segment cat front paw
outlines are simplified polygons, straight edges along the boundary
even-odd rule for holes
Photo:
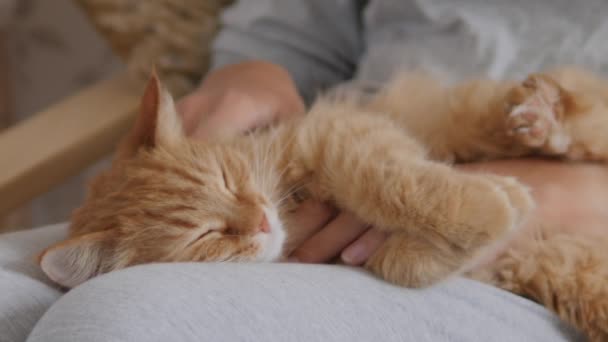
[[[523,185],[514,177],[509,177],[493,175],[488,174],[483,177],[492,182],[494,186],[498,187],[503,192],[507,195],[509,205],[513,210],[515,216],[514,220],[515,224],[514,228],[518,228],[521,224],[529,215],[535,207],[535,203],[532,196],[529,188]]]
[[[365,267],[392,283],[411,288],[419,288],[433,285],[453,275],[466,273],[477,266],[491,260],[505,248],[521,226],[535,205],[529,190],[512,177],[503,177],[491,175],[468,175],[464,175],[462,186],[459,192],[458,205],[452,208],[449,222],[444,222],[440,234],[434,234],[430,231],[411,234],[403,231],[394,233],[366,263]],[[434,213],[439,216],[450,214]]]
[[[548,76],[536,74],[530,76],[520,85],[514,87],[508,95],[506,113],[507,111],[506,125],[507,135],[512,137],[519,143],[526,147],[533,148],[552,155],[565,153],[572,141],[563,128],[561,121],[563,117],[562,91],[558,83]]]
[[[474,259],[494,252],[510,240],[524,224],[535,206],[534,202],[529,189],[520,183],[515,178],[492,175],[465,175],[468,179],[464,184],[457,221],[464,223],[468,227],[460,236],[460,241],[456,244],[467,250],[470,258]]]

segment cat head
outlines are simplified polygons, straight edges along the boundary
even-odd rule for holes
[[[100,175],[92,182],[86,201],[73,215],[70,228],[71,238],[46,249],[39,258],[41,267],[50,279],[66,287],[73,287],[99,274],[133,265],[152,262],[195,261],[268,261],[276,259],[281,255],[284,236],[273,191],[276,186],[269,181],[272,177],[259,161],[251,160],[236,144],[206,143],[190,140],[185,135],[171,96],[162,86],[157,77],[153,75],[143,96],[139,115],[131,131],[121,145],[111,168]]]

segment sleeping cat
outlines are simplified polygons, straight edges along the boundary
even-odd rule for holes
[[[408,74],[398,78],[365,104],[355,98],[318,100],[305,117],[292,119],[250,134],[219,142],[192,141],[185,136],[171,97],[154,75],[148,84],[135,125],[118,150],[113,165],[93,182],[86,201],[73,215],[69,239],[45,250],[40,259],[41,268],[53,281],[71,288],[97,275],[133,265],[154,262],[197,261],[276,261],[288,254],[299,231],[289,215],[302,199],[310,198],[331,204],[392,235],[364,266],[387,280],[408,287],[426,287],[455,274],[468,274],[528,296],[552,308],[566,320],[585,330],[594,339],[608,336],[606,318],[608,285],[593,286],[585,299],[579,300],[576,287],[562,298],[558,282],[532,294],[523,282],[547,272],[527,273],[521,279],[516,276],[523,252],[514,246],[485,268],[475,267],[505,246],[521,227],[535,205],[527,189],[513,178],[460,172],[446,163],[531,155],[561,156],[571,159],[604,160],[608,149],[602,137],[607,122],[605,85],[590,75],[572,68],[532,76],[522,83],[479,80],[446,88],[427,74]],[[606,276],[606,256],[592,238],[584,255],[567,255],[571,261],[581,257],[598,261],[599,276]],[[583,271],[573,263],[563,269],[571,276]],[[534,266],[553,261],[539,256]],[[560,310],[559,303],[567,303],[570,310]]]

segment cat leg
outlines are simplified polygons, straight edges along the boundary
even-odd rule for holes
[[[549,233],[546,237],[538,236],[516,244],[489,266],[472,273],[472,277],[534,300],[558,314],[560,318],[586,334],[590,341],[608,341],[608,253],[606,249],[608,242],[605,237],[599,239],[586,236],[578,236],[571,234],[561,234]]]
[[[445,96],[447,105],[439,106],[436,111],[441,119],[429,127],[437,133],[424,135],[423,143],[431,149],[433,157],[443,160],[447,157],[461,162],[534,155],[555,156],[573,160],[608,161],[608,140],[604,137],[608,129],[608,99],[602,91],[608,89],[608,85],[601,87],[603,83],[587,74],[572,71],[567,74],[556,72],[551,73],[533,74],[521,83],[501,82],[482,80],[467,82],[448,89]],[[454,127],[465,127],[455,131]]]
[[[437,265],[425,268],[429,274],[411,271],[418,266],[415,258],[391,259],[401,270],[401,275],[383,273],[386,268],[379,260],[380,254],[367,266],[373,271],[402,285],[416,287],[424,286],[458,271],[474,258],[478,257],[519,227],[534,204],[527,190],[512,178],[481,175],[472,175],[457,171],[447,165],[426,160],[419,146],[390,121],[385,119],[352,112],[346,117],[331,118],[327,108],[322,124],[302,128],[300,146],[307,146],[300,151],[307,170],[314,173],[312,191],[317,198],[334,202],[340,208],[349,210],[365,222],[392,233],[405,233],[399,236],[414,237],[415,241],[409,242],[416,245],[419,250],[427,248],[428,262]],[[435,258],[431,255],[442,245],[444,258]],[[392,240],[385,249],[400,248],[400,241]],[[446,266],[442,264],[446,259],[450,261]]]
[[[388,84],[365,106],[369,109],[389,116],[411,133],[413,137],[428,149],[429,157],[435,160],[451,162],[463,162],[497,158],[507,156],[521,156],[529,153],[530,147],[512,144],[513,138],[507,135],[505,116],[505,100],[512,89],[518,83],[484,79],[472,80],[452,86],[446,86],[438,79],[430,75],[404,74]]]
[[[571,71],[567,74],[556,72],[555,76],[547,74],[532,75],[519,86],[514,87],[507,97],[507,133],[518,144],[532,148],[533,153],[548,156],[559,156],[569,160],[580,161],[608,161],[608,140],[605,135],[608,130],[608,100],[604,93],[608,86],[587,74],[580,72]],[[569,89],[564,88],[565,84]]]
[[[413,137],[428,148],[430,157],[435,160],[463,162],[534,155],[558,156],[578,160],[608,160],[608,139],[603,139],[608,128],[608,84],[585,72],[575,69],[568,69],[530,75],[524,82],[498,81],[483,79],[468,81],[449,87],[445,86],[437,79],[429,75],[417,75],[405,74],[390,83],[370,101],[365,106],[371,110],[386,114],[412,133]]]
[[[384,200],[381,205],[381,215],[389,214],[382,209],[401,211],[402,215],[393,217],[385,216],[376,220],[376,227],[397,227],[393,229],[386,229],[393,233],[387,241],[367,262],[365,267],[389,281],[406,287],[425,287],[436,283],[448,277],[463,273],[494,254],[509,242],[517,233],[533,204],[528,192],[513,179],[494,176],[472,176],[460,174],[455,171],[450,175],[442,175],[443,170],[434,170],[430,167],[424,171],[429,179],[420,178],[410,181],[418,184],[411,188],[402,190],[406,193],[413,192],[413,196],[401,196],[390,191],[389,198],[401,198],[397,200],[399,208],[391,208],[391,204]],[[436,186],[443,181],[442,176],[447,177],[447,182]],[[362,218],[373,218],[374,214],[367,215]]]

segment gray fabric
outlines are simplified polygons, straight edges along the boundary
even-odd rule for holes
[[[252,1],[239,1],[237,5],[225,11],[223,17],[223,27],[214,43],[213,49],[212,68],[216,68],[243,60],[260,59],[271,61],[284,66],[291,74],[304,98],[309,100],[321,89],[350,78],[354,72],[359,57],[363,49],[359,14],[362,1],[350,0],[260,0]]]
[[[225,26],[214,44],[214,67],[248,59],[265,59],[282,65],[289,70],[308,102],[317,90],[354,77],[357,83],[367,86],[381,84],[393,75],[397,69],[424,69],[440,74],[451,81],[478,75],[483,75],[494,78],[518,78],[554,65],[573,64],[581,65],[604,74],[608,73],[608,23],[605,19],[608,14],[608,3],[604,0],[518,0],[514,1],[494,0],[372,0],[368,1],[334,0],[241,0],[227,12],[223,19]]]
[[[0,235],[0,342],[23,342],[44,311],[51,307],[35,327],[29,341],[183,341],[217,340],[224,341],[344,340],[421,341],[566,341],[569,333],[554,316],[535,304],[505,292],[471,281],[458,279],[438,287],[422,291],[401,289],[382,282],[361,271],[344,267],[288,264],[166,264],[141,266],[106,275],[84,284],[61,297],[62,293],[48,282],[32,258],[45,247],[65,237],[66,225],[56,225],[23,232]]]
[[[38,229],[8,234],[0,235],[0,342],[11,342],[24,341],[31,330],[38,320],[51,304],[61,296],[61,292],[50,284],[35,262],[35,256],[47,246],[65,237],[66,231],[65,225],[56,225]]]
[[[382,83],[398,69],[408,69],[415,68],[429,70],[452,81],[456,81],[480,75],[496,79],[511,78],[523,78],[530,73],[558,65],[579,65],[604,74],[608,71],[608,23],[605,19],[608,14],[608,3],[604,0],[513,0],[371,0],[364,16],[367,51],[361,59],[357,79]]]
[[[387,284],[358,269],[336,266],[281,264],[159,264],[136,267],[102,276],[69,292],[51,307],[33,330],[28,342],[193,341],[438,341],[548,342],[571,341],[561,329],[555,317],[533,303],[505,292],[469,280],[457,279],[429,290],[408,290]]]

